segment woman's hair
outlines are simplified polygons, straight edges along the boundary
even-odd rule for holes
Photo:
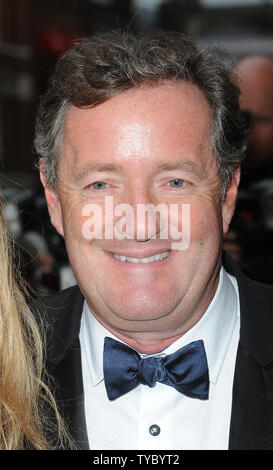
[[[3,214],[4,201],[0,193],[0,258],[1,262],[0,277],[0,423],[0,450],[21,450],[26,449],[49,450],[57,446],[63,448],[69,439],[63,424],[52,395],[42,379],[44,375],[43,358],[43,347],[39,327],[27,305],[25,296],[27,291],[14,266],[11,247],[11,243],[8,239],[7,227]],[[47,439],[49,435],[54,436],[55,444],[50,443]],[[49,420],[49,412],[55,419]]]
[[[135,35],[127,32],[113,31],[97,37],[84,38],[59,59],[47,90],[41,100],[36,123],[35,149],[38,155],[45,159],[45,167],[48,184],[57,190],[57,165],[62,143],[65,118],[70,106],[83,107],[93,107],[128,89],[141,86],[155,86],[166,81],[178,83],[184,81],[194,84],[202,91],[208,102],[211,112],[211,139],[224,195],[234,173],[244,157],[250,119],[240,110],[238,101],[239,91],[232,77],[231,68],[224,54],[216,50],[202,49],[181,33],[167,32],[158,32]]]

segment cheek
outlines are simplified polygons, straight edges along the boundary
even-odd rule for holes
[[[208,210],[209,209],[204,207],[197,209],[191,206],[191,219],[190,230],[191,242],[198,244],[202,246],[209,243],[214,243],[221,239],[221,235],[222,225],[222,221],[220,213],[216,209],[212,207]]]
[[[64,236],[66,241],[69,242],[76,242],[80,243],[84,240],[83,233],[83,229],[84,219],[81,214],[81,212],[76,210],[69,210],[65,216],[64,219]]]
[[[87,257],[82,255],[88,248],[92,242],[92,237],[90,237],[90,233],[85,229],[86,223],[91,217],[84,215],[85,213],[84,209],[85,205],[81,203],[74,201],[71,198],[63,207],[63,221],[64,237],[68,256],[71,264],[74,268],[83,263],[83,259]]]
[[[64,233],[65,239],[69,242],[75,242],[78,244],[86,242],[91,243],[96,238],[100,238],[100,235],[103,231],[104,224],[103,215],[103,211],[99,204],[96,204],[81,200],[77,197],[71,197],[64,200],[62,205],[63,221]]]

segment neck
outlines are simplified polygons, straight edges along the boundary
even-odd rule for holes
[[[141,353],[146,354],[154,354],[159,352],[163,350],[178,339],[184,334],[182,333],[167,337],[162,336],[157,337],[153,334],[134,333],[134,337],[131,337],[130,333],[125,333],[112,328],[105,324],[98,318],[96,317],[99,322],[111,333],[117,338],[125,343],[129,346]]]
[[[139,352],[145,354],[155,354],[163,350],[181,337],[198,322],[202,315],[194,316],[191,317],[188,322],[184,323],[181,327],[174,332],[169,332],[165,329],[161,331],[148,332],[148,331],[129,332],[117,329],[112,327],[97,316],[94,310],[90,310],[99,323],[103,325],[105,329],[111,333],[118,339]]]

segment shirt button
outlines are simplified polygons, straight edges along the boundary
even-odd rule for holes
[[[149,433],[153,436],[158,436],[160,434],[160,430],[161,431],[159,426],[155,424],[154,424],[152,425],[151,425],[149,429]]]

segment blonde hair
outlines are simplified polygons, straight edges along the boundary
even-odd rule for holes
[[[27,305],[25,295],[27,291],[18,273],[16,273],[12,257],[11,243],[8,239],[7,229],[3,214],[3,199],[0,192],[0,258],[1,262],[0,277],[0,450],[21,450],[26,449],[49,450],[54,447],[63,448],[69,440],[51,392],[42,380],[44,372],[43,361],[43,346],[39,329],[37,323]],[[54,436],[54,444],[50,444],[46,437],[49,433]],[[55,425],[49,418],[49,409],[51,416],[53,409]]]

